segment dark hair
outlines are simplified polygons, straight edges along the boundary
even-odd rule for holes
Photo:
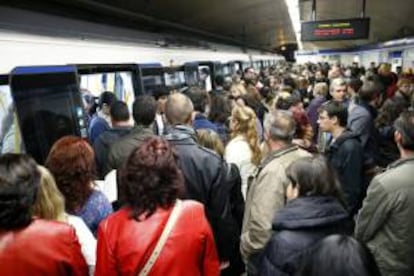
[[[115,101],[111,106],[110,111],[110,115],[113,121],[119,122],[128,121],[130,117],[130,115],[127,104],[125,102],[121,101]]]
[[[224,77],[221,75],[216,75],[214,79],[216,85],[221,86],[223,86],[225,81]]]
[[[64,136],[54,143],[50,151],[46,160],[45,165],[48,168],[55,178],[57,186],[65,198],[65,207],[68,212],[74,212],[85,204],[93,190],[91,183],[95,178],[96,172],[94,151],[87,141],[79,137],[73,136]]]
[[[286,169],[286,174],[292,185],[295,188],[298,184],[299,196],[318,195],[329,196],[336,197],[339,201],[343,202],[340,186],[334,172],[327,161],[323,156],[317,155],[310,157],[304,157],[296,160],[289,165]]]
[[[160,87],[156,89],[153,93],[153,95],[156,101],[157,101],[161,98],[163,97],[167,98],[169,94],[170,94],[168,89],[164,87]]]
[[[156,211],[157,207],[167,208],[171,206],[178,197],[182,194],[184,187],[184,179],[182,174],[176,163],[176,155],[171,146],[165,139],[158,137],[151,137],[146,140],[137,148],[132,152],[127,161],[120,171],[120,187],[121,197],[132,210],[131,217],[138,220],[141,215],[145,214],[146,218],[150,216]]]
[[[380,87],[376,82],[372,81],[365,81],[361,88],[360,89],[359,94],[358,92],[359,97],[362,101],[369,102],[373,100],[378,96],[379,96],[380,91]]]
[[[40,180],[40,172],[38,171],[36,162],[29,156],[24,154],[15,154],[10,153],[0,156],[0,229],[14,229],[26,226],[32,221],[31,208],[35,201]]]
[[[398,118],[395,122],[394,124],[394,128],[400,133],[402,137],[401,146],[405,149],[414,151],[414,111],[404,111]]]
[[[324,111],[326,111],[329,117],[329,118],[336,117],[337,117],[339,125],[342,127],[346,127],[347,125],[348,115],[348,111],[346,107],[343,103],[334,101],[330,101],[320,107],[319,109],[319,113],[321,113]]]
[[[381,275],[375,260],[368,248],[363,244],[352,237],[344,235],[331,235],[322,240],[313,248],[304,254],[301,264],[296,276],[317,276],[324,275],[347,276],[379,276]]]
[[[110,106],[116,101],[116,97],[115,94],[109,91],[105,91],[100,94],[98,104],[99,108],[102,108],[104,104]]]
[[[154,97],[147,95],[141,95],[136,98],[133,104],[133,118],[136,124],[139,125],[149,126],[150,125],[154,122],[156,114],[157,108],[157,103],[154,98]]]
[[[205,108],[208,102],[208,94],[203,89],[196,87],[190,87],[183,93],[189,97],[193,104],[194,110],[198,112],[204,113],[205,112]]]
[[[348,86],[352,88],[356,93],[358,93],[363,84],[363,83],[360,79],[356,78],[351,78],[348,82]]]
[[[211,105],[209,115],[209,119],[213,122],[221,123],[224,124],[230,116],[231,114],[231,103],[228,99],[228,98],[223,95],[215,95],[211,97]]]

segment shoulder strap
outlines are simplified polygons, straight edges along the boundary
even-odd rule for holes
[[[178,199],[177,199],[171,213],[160,237],[150,257],[146,263],[143,268],[138,274],[138,276],[146,276],[152,268],[159,256],[167,240],[169,235],[177,220],[181,210],[182,206],[182,201]]]

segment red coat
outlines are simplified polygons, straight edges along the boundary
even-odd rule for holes
[[[95,275],[109,276],[114,275],[135,276],[137,271],[141,270],[150,256],[163,230],[172,209],[166,210],[160,208],[149,218],[140,222],[129,218],[130,208],[124,208],[109,216],[100,224],[98,232],[97,261]],[[156,262],[148,275],[193,275],[219,275],[219,261],[215,246],[212,232],[204,213],[204,206],[196,201],[185,200],[182,206],[181,212]]]
[[[15,276],[34,275],[65,275],[88,276],[88,267],[82,255],[79,243],[74,229],[70,226],[64,223],[35,219],[30,225],[22,229],[5,231],[0,230],[0,275],[11,275]]]

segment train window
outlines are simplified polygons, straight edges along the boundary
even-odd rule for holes
[[[177,71],[173,72],[164,73],[164,75],[165,83],[167,87],[176,88],[181,87],[184,85],[185,81],[185,75],[183,71]]]
[[[57,66],[55,67],[22,67],[14,69],[11,76],[11,81],[10,85],[17,112],[20,127],[26,151],[39,163],[42,164],[46,158],[49,151],[54,142],[63,136],[68,135],[75,135],[87,138],[86,117],[84,111],[75,68],[72,66]]]
[[[212,83],[211,74],[209,66],[205,65],[201,66],[198,66],[199,78],[200,83],[200,87],[204,89],[209,92],[210,91],[212,90]]]
[[[132,72],[125,72],[122,71],[118,72],[110,72],[89,74],[85,74],[81,75],[80,83],[81,91],[84,93],[91,93],[94,97],[98,97],[102,92],[107,91],[113,92],[116,95],[117,99],[126,102],[132,113],[132,105],[135,99],[133,83],[132,78]]]
[[[18,123],[13,100],[10,91],[9,85],[0,85],[0,148],[0,154],[9,153],[19,153],[24,152],[24,148],[22,142],[20,129]]]

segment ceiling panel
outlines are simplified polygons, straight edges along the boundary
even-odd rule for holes
[[[229,39],[228,43],[268,49],[274,49],[282,45],[297,42],[286,6],[285,0],[195,0],[191,1],[185,0],[94,0],[38,0],[34,6],[33,1],[25,0],[13,0],[10,5],[71,17],[76,17],[87,20],[139,29],[148,29],[155,32],[180,32],[179,28],[169,28],[169,22],[193,29],[187,29],[187,35],[196,37],[192,30],[199,30],[207,36]],[[414,35],[414,0],[366,0],[366,16],[371,17],[371,29],[369,39],[350,41],[304,43],[304,49],[325,48],[341,48],[384,41],[395,38]],[[318,20],[359,17],[361,13],[363,0],[316,0],[317,8],[316,12]],[[300,0],[300,8],[301,20],[307,21],[311,19],[311,0]]]

